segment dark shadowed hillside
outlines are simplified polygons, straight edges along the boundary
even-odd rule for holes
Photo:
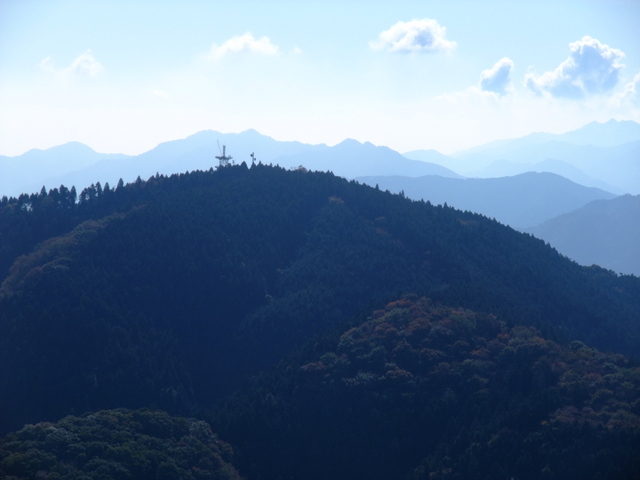
[[[225,436],[242,445],[241,431],[218,416],[216,404],[244,385],[248,378],[281,363],[292,354],[325,345],[324,351],[342,355],[331,343],[336,334],[365,321],[370,312],[407,292],[429,296],[433,302],[497,317],[501,323],[486,339],[520,325],[537,328],[543,337],[564,346],[575,340],[624,355],[639,351],[640,281],[635,277],[620,277],[604,269],[580,267],[537,239],[476,214],[407,199],[325,173],[246,165],[165,177],[159,175],[127,185],[95,185],[79,193],[63,188],[4,200],[0,206],[2,286],[0,294],[0,427],[3,433],[29,423],[58,420],[64,416],[105,409],[152,407],[191,417],[207,410]],[[463,383],[477,381],[463,371],[460,377],[443,376],[440,381],[460,398]],[[506,382],[488,397],[513,392],[508,406],[517,410],[524,393]],[[403,396],[368,411],[385,425],[386,409],[402,408]],[[435,453],[423,448],[406,454],[415,466]],[[369,370],[336,373],[336,380],[365,377]],[[460,335],[460,353],[482,347]],[[493,419],[485,432],[497,433],[510,424]],[[369,437],[366,429],[352,432],[354,446]],[[637,398],[637,388],[631,379],[627,401]],[[257,463],[248,470],[270,472],[268,464]],[[545,410],[571,404],[553,400]],[[447,327],[446,338],[463,334]],[[391,362],[383,351],[377,351],[384,364]],[[410,344],[409,358],[422,346]],[[380,447],[372,438],[372,455]],[[371,374],[382,375],[379,364]],[[616,384],[606,388],[618,395]]]
[[[606,355],[576,340],[565,348],[543,337],[536,329],[520,326],[509,327],[491,315],[446,307],[424,298],[409,295],[372,312],[365,321],[314,344],[231,398],[212,415],[214,429],[244,452],[238,467],[252,478],[356,479],[483,479],[506,478],[529,480],[544,478],[633,479],[640,473],[640,369],[620,355]]]

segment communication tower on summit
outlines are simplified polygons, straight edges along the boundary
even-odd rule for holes
[[[215,158],[219,160],[219,167],[223,167],[228,166],[229,162],[233,157],[231,156],[227,156],[226,153],[226,145],[223,145],[219,156],[215,156]],[[220,145],[218,141],[218,146],[220,151]]]

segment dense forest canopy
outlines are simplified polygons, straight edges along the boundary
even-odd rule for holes
[[[244,453],[239,466],[252,478],[348,479],[352,478],[383,479],[395,478],[422,479],[568,478],[593,479],[633,478],[640,470],[640,368],[621,355],[603,354],[577,340],[564,347],[542,337],[536,329],[522,326],[510,327],[493,316],[435,303],[429,299],[409,295],[372,312],[366,321],[314,344],[294,359],[284,362],[272,373],[256,378],[251,386],[231,397],[210,417],[215,429]]]
[[[238,473],[232,465],[233,451],[229,445],[218,439],[205,422],[199,420],[168,416],[165,412],[146,410],[131,411],[119,409],[108,411],[102,411],[80,417],[69,416],[55,423],[46,422],[27,426],[17,432],[8,435],[0,445],[0,472],[5,480],[15,480],[23,478],[45,478],[75,480],[154,480],[158,479],[209,480],[240,480]]]
[[[637,442],[638,371],[624,356],[640,351],[640,279],[574,263],[541,241],[477,214],[411,200],[321,172],[245,164],[206,171],[154,177],[126,185],[97,184],[79,193],[64,187],[0,201],[0,433],[21,429],[25,423],[54,422],[68,415],[109,409],[155,407],[175,415],[206,417],[223,439],[241,447],[239,464],[252,478],[354,478],[382,472],[424,478],[495,478],[502,473],[484,448],[540,442],[569,449],[567,465],[547,460],[557,479],[580,458],[579,446],[556,435],[556,427],[573,439],[579,424],[589,454],[626,462],[616,476],[633,467],[628,450],[605,446]],[[356,476],[341,477],[320,468],[316,477],[306,471],[321,462],[320,451],[337,460],[357,444],[362,458],[389,458],[389,471],[345,457],[338,463]],[[388,322],[388,336],[375,321],[394,309],[384,305],[413,294],[402,309],[423,309],[424,325]],[[418,425],[442,430],[437,417],[455,429],[471,421],[467,436],[416,437]],[[344,431],[333,422],[363,402],[354,430]],[[316,452],[304,468],[286,455],[297,444]],[[508,458],[522,472],[541,459],[514,453]],[[272,450],[260,450],[264,435],[280,438]],[[476,460],[487,476],[468,477]],[[478,443],[477,455],[465,456],[463,447]],[[247,427],[249,417],[262,426],[252,433]],[[344,436],[346,444],[329,440],[328,436]],[[511,468],[514,478],[531,478]],[[463,477],[446,476],[447,468]],[[373,363],[365,369],[360,356]]]

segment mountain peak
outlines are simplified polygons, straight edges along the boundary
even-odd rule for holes
[[[358,146],[363,145],[362,143],[356,140],[351,138],[348,138],[344,140],[336,145],[336,147],[339,146]]]
[[[256,130],[251,128],[243,131],[239,134],[249,136],[256,136],[263,137],[266,135],[263,135],[259,132]]]
[[[629,120],[624,120],[620,121],[613,118],[605,122],[600,122],[594,121],[578,129],[558,136],[558,139],[564,141],[578,145],[590,145],[604,147],[614,146],[640,140],[640,124]]]

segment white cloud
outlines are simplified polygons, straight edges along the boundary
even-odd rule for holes
[[[218,60],[228,54],[246,52],[267,55],[274,55],[279,52],[279,48],[271,42],[269,38],[264,36],[259,39],[255,39],[251,33],[248,32],[240,36],[235,36],[225,42],[219,46],[215,44],[211,47],[209,58],[213,60]]]
[[[412,52],[425,53],[453,50],[456,46],[456,42],[447,40],[446,37],[446,28],[440,25],[436,20],[426,18],[419,20],[412,20],[408,22],[398,22],[389,29],[380,33],[378,40],[369,42],[370,47],[375,50],[383,50],[394,53],[408,53]]]
[[[102,64],[95,59],[90,50],[87,51],[75,59],[70,67],[69,67],[71,71],[78,74],[82,74],[94,77],[98,74],[103,70]]]
[[[640,91],[640,73],[637,73],[633,79],[630,83],[626,84],[623,91],[615,95],[612,99],[612,104],[616,106],[627,105],[633,106],[636,105],[640,105],[640,95],[638,94]]]
[[[506,56],[500,60],[490,69],[482,71],[480,78],[480,88],[484,91],[493,92],[502,95],[507,94],[512,87],[510,75],[514,67],[514,62],[508,58]]]
[[[618,83],[620,70],[625,66],[618,62],[625,54],[621,51],[610,47],[586,35],[582,40],[570,43],[570,56],[553,71],[546,72],[540,76],[530,73],[525,76],[525,85],[538,94],[547,92],[553,96],[577,99],[583,98],[588,95],[592,95],[604,93],[614,88]]]
[[[39,68],[44,71],[54,75],[59,78],[64,79],[72,77],[95,77],[102,72],[103,68],[102,64],[96,60],[91,51],[87,50],[76,58],[73,61],[68,67],[62,68],[56,68],[53,60],[51,57],[47,57],[38,64]]]

